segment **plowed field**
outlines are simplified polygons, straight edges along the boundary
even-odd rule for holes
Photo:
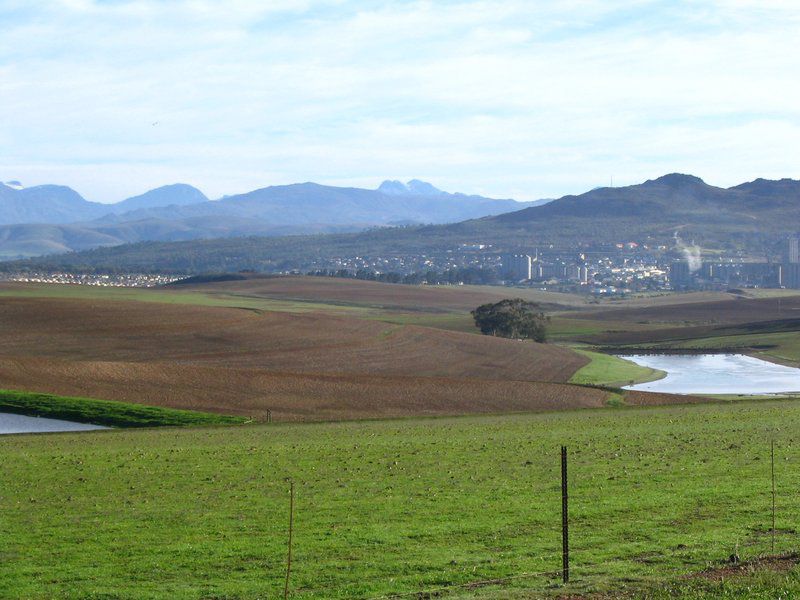
[[[413,326],[393,325],[370,320],[319,314],[294,314],[225,308],[129,302],[33,298],[4,298],[0,300],[0,387],[131,401],[264,417],[269,409],[275,418],[290,420],[518,411],[604,405],[606,392],[554,383],[565,382],[587,360],[565,348]]]

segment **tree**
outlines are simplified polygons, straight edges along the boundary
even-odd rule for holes
[[[514,339],[532,339],[538,342],[544,342],[546,338],[546,329],[545,325],[549,318],[544,315],[537,303],[518,299],[505,299],[497,303],[492,303],[481,305],[471,312],[477,326],[483,334]]]

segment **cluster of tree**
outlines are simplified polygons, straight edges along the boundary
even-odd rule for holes
[[[482,285],[499,283],[499,278],[497,272],[491,268],[468,267],[449,269],[441,272],[433,270],[403,274],[395,272],[377,273],[367,269],[360,269],[356,271],[345,269],[324,269],[309,271],[306,275],[318,276],[348,278],[364,280],[416,285],[425,284],[433,285],[438,284],[457,284],[461,283],[473,285]]]
[[[483,334],[514,339],[531,339],[537,342],[546,342],[546,324],[549,318],[545,316],[537,303],[517,298],[518,299],[505,299],[497,303],[490,303],[479,306],[471,312],[477,326]]]

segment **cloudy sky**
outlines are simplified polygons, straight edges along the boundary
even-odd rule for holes
[[[0,180],[20,179],[26,185],[54,182],[70,185],[93,201],[115,201],[165,183],[189,182],[215,197],[270,185],[304,181],[374,187],[384,179],[425,178],[443,189],[527,200],[579,192],[611,182],[623,186],[674,171],[694,174],[723,187],[758,177],[800,177],[800,7],[795,0],[622,1],[536,0],[438,1],[258,0],[188,1],[62,0],[56,1],[0,0]]]

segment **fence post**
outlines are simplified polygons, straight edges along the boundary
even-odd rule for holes
[[[772,552],[774,555],[775,549],[775,537],[776,533],[775,528],[776,498],[775,476],[774,459],[774,437],[771,441],[771,473],[772,495]]]
[[[294,483],[293,480],[290,484],[290,494],[289,517],[288,544],[287,567],[284,591],[284,600],[288,599],[289,581],[291,569],[292,553],[293,516]]]
[[[562,577],[564,585],[569,582],[569,554],[568,513],[568,497],[567,474],[567,450],[566,446],[561,446],[561,468],[562,508]]]

